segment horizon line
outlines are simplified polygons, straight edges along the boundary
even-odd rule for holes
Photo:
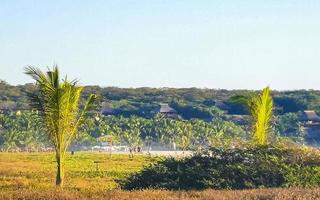
[[[140,89],[144,88],[153,89],[191,89],[210,90],[218,90],[237,91],[259,91],[263,89],[264,88],[259,89],[253,88],[221,88],[205,87],[193,86],[185,87],[165,86],[137,86],[139,87],[132,86],[128,86],[122,87],[124,86],[109,85],[89,84],[84,84],[80,82],[80,86],[81,85],[85,87],[91,87],[110,88],[129,89]],[[303,91],[320,91],[320,89],[310,88],[302,88],[282,89],[275,89],[269,86],[271,90],[271,91],[280,92],[284,92]],[[30,84],[36,84],[32,82],[28,82],[21,84],[22,83],[13,84],[3,79],[0,79],[0,82],[4,82],[9,85],[14,86],[22,86]],[[267,86],[264,87],[268,87],[268,84]]]

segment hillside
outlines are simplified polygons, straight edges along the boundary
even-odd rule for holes
[[[150,111],[158,107],[160,103],[168,103],[177,107],[179,103],[185,106],[183,107],[192,107],[195,111],[209,109],[216,105],[217,102],[223,102],[227,107],[226,111],[230,114],[246,114],[245,108],[241,105],[233,101],[232,97],[239,95],[243,95],[255,91],[243,90],[204,89],[194,88],[150,88],[146,87],[142,88],[124,88],[110,87],[86,86],[83,97],[87,96],[91,93],[98,94],[101,98],[101,109],[108,108],[116,109],[118,115],[138,115],[142,117],[148,117]],[[295,113],[306,110],[315,110],[320,113],[320,91],[314,90],[300,90],[296,91],[273,91],[273,96],[276,107],[277,114],[283,114],[291,112]],[[0,83],[0,110],[7,110],[11,111],[24,110],[28,110],[28,104],[27,93],[34,91],[34,86],[29,84],[14,86],[2,81]],[[183,108],[181,112],[184,112]]]

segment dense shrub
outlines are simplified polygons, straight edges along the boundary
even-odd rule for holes
[[[130,177],[122,183],[123,188],[129,190],[134,189],[161,188],[177,190],[178,189],[205,189],[209,188],[220,189],[242,189],[251,188],[274,187],[304,186],[307,187],[320,185],[320,156],[317,151],[271,146],[254,147],[230,149],[212,149],[204,155],[196,155],[182,159],[168,158],[160,161],[146,168],[140,172]]]

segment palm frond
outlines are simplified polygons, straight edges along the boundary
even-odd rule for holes
[[[270,88],[268,87],[264,89],[263,89],[262,93],[257,97],[252,100],[251,105],[251,112],[253,117],[254,123],[254,131],[253,140],[256,144],[263,145],[267,144],[268,140],[268,136],[271,131],[271,123],[273,107],[273,102],[272,98],[270,94]]]
[[[96,95],[91,95],[88,99],[83,110],[79,116],[79,107],[81,94],[83,90],[83,87],[77,86],[77,81],[75,80],[69,82],[66,77],[61,83],[58,67],[54,66],[52,70],[49,70],[46,74],[37,68],[30,66],[25,68],[25,73],[30,76],[35,80],[38,91],[35,93],[28,95],[30,100],[30,106],[34,109],[38,110],[46,125],[47,132],[57,152],[64,151],[66,150],[77,131],[78,127],[84,122],[89,112],[94,106],[96,99]]]

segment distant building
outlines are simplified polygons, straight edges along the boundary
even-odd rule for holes
[[[300,121],[304,123],[309,124],[320,123],[320,118],[316,113],[315,111],[310,110],[306,110],[306,112],[305,110],[300,118]]]
[[[304,111],[302,115],[299,119],[299,121],[300,121],[304,131],[306,139],[313,140],[320,140],[320,117],[315,113],[317,112],[310,110],[306,110],[308,111]]]
[[[157,113],[158,113],[167,117],[177,118],[181,118],[180,117],[178,113],[175,109],[171,107],[166,103],[161,103],[163,104],[160,104],[159,108],[154,112]]]

